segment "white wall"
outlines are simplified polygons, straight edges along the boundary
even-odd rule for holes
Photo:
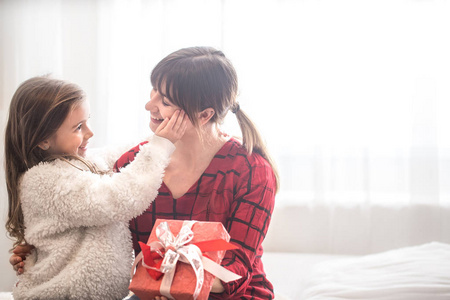
[[[0,269],[0,292],[5,291],[9,291],[11,290],[16,278],[15,273],[9,263],[10,253],[7,251],[12,248],[13,241],[7,238],[6,231],[4,225],[6,222],[7,217],[8,201],[5,182],[4,177],[4,171],[1,167],[0,178],[0,199],[2,199],[0,202]],[[3,125],[5,121],[5,112],[0,110],[0,121]],[[1,151],[0,160],[1,166],[3,166],[3,151]],[[3,126],[0,128],[4,128]]]
[[[394,203],[372,204],[357,204],[345,203],[323,204],[312,201],[308,202],[298,202],[294,204],[281,204],[276,206],[266,238],[263,245],[265,251],[279,252],[321,253],[328,254],[351,255],[363,255],[382,252],[393,249],[418,245],[433,242],[450,243],[450,206],[439,207],[434,205],[418,204],[399,205]]]

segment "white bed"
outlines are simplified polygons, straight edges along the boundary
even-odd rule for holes
[[[378,300],[439,300],[450,299],[450,207],[396,206],[351,207],[347,205],[330,207],[308,203],[289,206],[276,207],[270,229],[264,243],[265,252],[263,256],[265,271],[275,290],[275,300],[330,300],[334,299],[345,300],[369,299]]]

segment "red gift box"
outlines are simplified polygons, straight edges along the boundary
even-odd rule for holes
[[[164,295],[168,298],[179,300],[207,300],[215,277],[208,268],[211,264],[208,259],[219,265],[227,249],[236,249],[234,245],[227,243],[231,237],[220,222],[181,221],[157,219],[146,246],[141,242],[142,253],[136,259],[137,267],[129,287],[141,300],[151,300],[158,296]],[[201,254],[197,256],[201,262],[198,268],[198,259],[191,259],[187,254],[189,262],[185,259],[175,262],[173,275],[164,272],[167,261],[181,253],[181,258],[186,251],[196,258],[195,252]],[[221,270],[231,276],[228,280],[235,280],[241,277],[224,269],[223,269]],[[178,244],[181,238],[184,242],[182,247]],[[220,265],[212,268],[221,268]],[[166,289],[166,295],[162,293]],[[195,298],[195,292],[199,295]],[[192,247],[193,244],[199,248]],[[170,295],[167,294],[170,289]],[[227,281],[224,277],[222,280]]]

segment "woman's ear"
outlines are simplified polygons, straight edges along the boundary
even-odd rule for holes
[[[44,141],[38,144],[38,147],[45,151],[49,149],[50,148],[50,144],[49,140],[44,140]]]
[[[206,109],[200,112],[199,115],[199,122],[200,126],[202,126],[207,123],[208,123],[210,119],[214,116],[215,112],[216,111],[212,108],[206,108]]]

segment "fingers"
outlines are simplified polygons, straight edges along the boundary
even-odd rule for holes
[[[30,254],[32,249],[34,249],[34,246],[27,244],[23,244],[15,247],[12,252],[15,254],[26,254],[26,255]]]
[[[179,140],[184,134],[187,128],[188,122],[188,117],[184,111],[178,110],[173,114],[170,119],[165,119],[158,127],[155,132],[155,134],[168,139],[173,143]]]
[[[155,133],[157,133],[167,127],[170,120],[169,118],[165,118],[163,121],[158,127]]]
[[[23,260],[20,256],[14,255],[12,255],[9,260],[10,264],[12,265],[14,270],[16,271],[19,269],[17,268],[23,267]],[[20,265],[21,263],[22,265],[22,266]]]
[[[219,136],[225,137],[226,138],[230,136],[228,133],[224,132],[223,131],[219,129],[218,132]]]
[[[14,248],[12,252],[14,253],[10,257],[9,261],[18,276],[24,272],[24,268],[26,257],[30,254],[33,248],[34,250],[34,246],[26,244],[22,244],[24,245],[19,245]]]
[[[15,254],[14,254],[10,257],[9,261],[16,273],[18,275],[22,274],[24,269],[24,259],[21,257]]]
[[[180,110],[178,110],[174,112],[174,114],[169,118],[165,118],[162,123],[158,126],[155,132],[157,134],[165,130],[170,130],[173,128],[173,124],[175,123],[178,118],[178,117],[180,114]]]
[[[20,275],[23,274],[24,270],[24,269],[23,265],[22,267],[18,268],[16,272],[16,275]]]
[[[172,116],[168,122],[167,126],[175,132],[179,132],[179,131],[183,130],[184,127],[187,126],[187,120],[188,118],[185,112],[181,110],[177,110]],[[166,121],[167,119],[163,120]]]
[[[179,111],[177,117],[176,116],[176,120],[173,121],[174,118],[170,119],[175,123],[172,125],[172,129],[177,136],[178,134],[178,138],[181,138],[185,132],[187,127],[188,117],[184,111]],[[170,127],[170,123],[169,121],[169,125]]]

